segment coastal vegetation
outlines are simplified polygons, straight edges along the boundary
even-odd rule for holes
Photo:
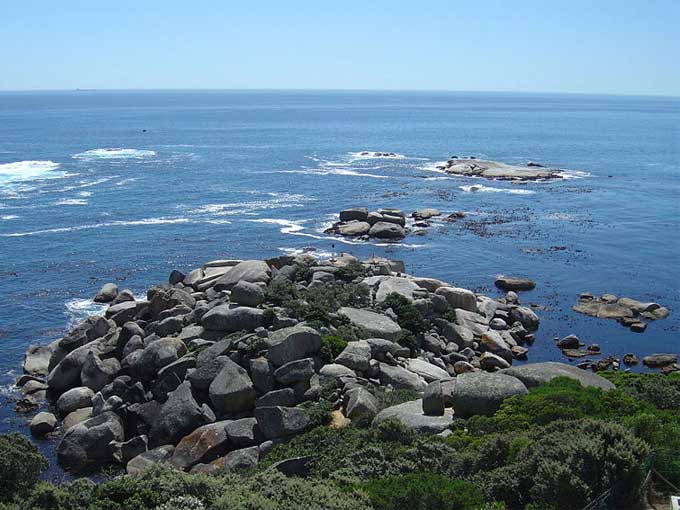
[[[115,476],[98,484],[85,479],[57,484],[36,480],[47,463],[28,440],[18,435],[0,437],[0,468],[4,480],[16,480],[2,492],[2,510],[70,508],[78,510],[166,509],[311,509],[351,510],[416,509],[420,510],[537,509],[578,510],[597,495],[613,488],[617,508],[632,508],[632,502],[641,501],[643,484],[649,464],[678,484],[680,469],[675,453],[680,447],[680,376],[652,374],[611,373],[605,374],[618,388],[609,391],[580,385],[577,381],[561,377],[531,389],[526,395],[508,398],[494,415],[453,421],[448,433],[438,435],[418,434],[393,419],[374,427],[359,424],[337,429],[322,424],[273,448],[256,468],[238,474],[219,472],[204,474],[185,473],[165,466],[153,466],[138,476]],[[304,477],[286,476],[271,467],[289,458],[309,458],[310,466]]]

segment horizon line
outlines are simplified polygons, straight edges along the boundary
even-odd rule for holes
[[[268,92],[374,92],[379,93],[383,92],[422,93],[449,93],[486,94],[561,95],[635,97],[666,98],[680,98],[680,94],[676,95],[657,93],[627,93],[603,92],[544,91],[502,90],[466,90],[444,89],[389,89],[367,88],[271,88],[267,87],[239,88],[181,88],[107,88],[83,87],[81,88],[68,88],[42,89],[38,88],[32,89],[0,89],[0,93],[27,93],[50,92],[78,92],[89,93],[96,92]]]

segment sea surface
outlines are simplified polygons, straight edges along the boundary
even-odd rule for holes
[[[49,343],[87,315],[102,310],[90,300],[103,283],[111,281],[142,295],[149,286],[166,280],[172,269],[189,270],[208,260],[223,258],[265,258],[314,248],[321,258],[344,250],[362,258],[377,255],[404,260],[410,273],[444,279],[463,287],[499,296],[492,282],[498,274],[528,276],[538,281],[536,290],[521,296],[524,303],[538,304],[541,323],[529,360],[564,360],[552,338],[574,333],[587,343],[598,343],[605,355],[680,352],[680,98],[470,93],[261,91],[0,92],[0,432],[26,429],[27,418],[12,413],[13,386],[27,345]],[[467,218],[450,223],[437,221],[426,236],[410,236],[401,244],[356,243],[322,234],[341,209],[351,206],[414,208],[435,207],[446,213],[464,210]],[[569,170],[566,180],[520,184],[444,175],[435,165],[455,154],[522,164],[530,160]],[[650,323],[646,333],[636,334],[614,322],[577,314],[570,309],[584,290],[658,302],[671,310],[670,318]],[[360,156],[361,151],[395,152],[396,156],[375,158]]]

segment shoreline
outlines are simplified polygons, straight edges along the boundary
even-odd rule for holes
[[[322,262],[307,254],[257,261],[218,260],[184,274],[173,270],[168,284],[150,288],[146,300],[137,301],[131,292],[106,284],[94,300],[109,305],[104,318],[90,318],[48,347],[30,349],[24,364],[23,390],[30,389],[23,404],[27,412],[46,401],[57,407],[53,417],[42,416],[31,428],[45,430],[50,437],[68,430],[56,451],[62,463],[80,472],[117,459],[124,465],[140,455],[149,457],[162,443],[177,444],[198,428],[221,422],[249,420],[250,426],[265,430],[269,422],[287,423],[289,413],[302,423],[297,430],[265,434],[266,442],[305,431],[305,414],[280,409],[295,409],[303,402],[319,402],[322,380],[343,388],[331,404],[347,419],[375,410],[365,385],[426,393],[415,419],[410,409],[405,421],[414,420],[420,430],[445,429],[452,417],[432,401],[433,383],[439,393],[445,382],[467,374],[489,374],[510,369],[513,360],[526,360],[540,323],[537,314],[520,303],[521,292],[536,285],[528,280],[498,279],[495,285],[508,293],[496,300],[435,279],[405,274],[402,262],[375,258],[362,262],[347,254]],[[155,407],[155,421],[172,398],[195,409],[182,431],[155,430],[142,408]],[[87,422],[97,421],[97,416],[111,417],[105,427],[116,446],[100,445],[98,452],[73,452],[74,436],[88,437]],[[273,414],[257,419],[258,399],[262,408],[275,407]],[[223,371],[228,373],[221,387],[211,394],[212,384]],[[135,433],[131,436],[128,415],[130,407],[136,417]],[[562,363],[552,363],[583,375],[591,373]],[[354,388],[358,396],[348,410],[347,396]],[[451,403],[451,397],[442,394],[433,401]],[[518,365],[522,367],[547,366],[551,362]],[[305,301],[304,296],[320,299],[319,303]],[[262,386],[256,380],[263,376],[269,382]],[[333,357],[327,353],[340,340]],[[229,390],[233,378],[241,381]],[[193,377],[201,369],[209,374]],[[171,462],[174,451],[165,456]],[[372,343],[364,338],[380,338]]]

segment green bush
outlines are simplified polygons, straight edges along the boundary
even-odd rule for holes
[[[311,421],[311,427],[316,427],[329,424],[332,419],[331,413],[332,411],[332,404],[328,400],[320,399],[322,400],[305,402],[299,406],[305,410]]]
[[[343,490],[331,482],[317,479],[306,479],[294,477],[289,478],[275,472],[268,472],[255,475],[249,478],[234,480],[229,483],[225,483],[223,492],[210,509],[215,510],[372,510],[368,497],[363,493],[350,488]]]
[[[384,309],[391,308],[398,317],[398,324],[403,328],[415,335],[419,335],[425,332],[426,325],[422,315],[413,304],[408,301],[404,296],[396,293],[390,293],[383,302]]]
[[[341,337],[330,335],[324,335],[322,338],[322,344],[320,352],[320,356],[325,363],[332,363],[335,358],[342,352],[347,345],[348,341]]]
[[[414,473],[402,476],[394,476],[365,483],[361,486],[369,494],[375,510],[473,510],[482,508],[484,500],[480,492],[475,486],[468,482],[460,480],[454,480],[438,475],[430,473]]]
[[[28,494],[38,480],[41,473],[49,466],[46,459],[29,439],[21,434],[15,433],[0,435],[0,501],[9,501],[16,496],[20,498]]]

